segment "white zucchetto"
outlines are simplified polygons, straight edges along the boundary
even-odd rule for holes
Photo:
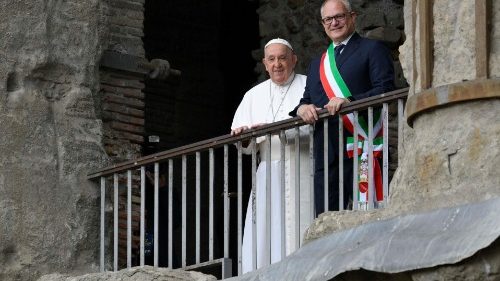
[[[286,46],[293,51],[293,49],[291,45],[287,40],[279,38],[274,38],[276,39],[271,39],[265,46],[264,48],[266,48],[271,44],[276,44],[276,43],[285,45]]]

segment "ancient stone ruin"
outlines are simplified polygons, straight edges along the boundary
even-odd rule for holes
[[[324,49],[327,42],[318,19],[320,1],[278,0],[244,1],[237,6],[234,1],[72,0],[63,1],[3,0],[0,8],[0,128],[0,280],[74,280],[72,275],[84,280],[118,279],[130,273],[99,273],[99,219],[100,196],[98,183],[88,180],[88,174],[98,169],[148,154],[227,133],[233,113],[245,90],[265,76],[261,61],[263,44],[273,37],[287,37],[296,48],[299,59],[298,72],[305,73],[309,60]],[[499,186],[500,94],[500,2],[489,0],[440,1],[352,0],[353,7],[359,13],[357,31],[366,36],[382,40],[393,50],[397,88],[409,87],[405,114],[406,122],[397,150],[398,167],[392,179],[390,204],[387,208],[366,212],[336,212],[322,215],[309,228],[304,249],[325,237],[334,242],[349,231],[359,234],[378,223],[400,222],[426,214],[470,210],[470,221],[488,220],[476,212],[498,208]],[[322,280],[497,280],[500,268],[497,228],[493,225],[479,240],[464,240],[464,247],[455,246],[445,251],[458,254],[453,258],[438,260],[425,267],[409,267],[407,263],[391,270],[384,264],[364,267],[355,263],[352,268],[334,267]],[[134,270],[146,280],[157,277],[161,280],[213,280],[211,276],[147,268]],[[286,263],[245,276],[240,280],[277,280]],[[198,122],[208,115],[217,122]],[[149,136],[159,137],[160,142],[150,141]]]

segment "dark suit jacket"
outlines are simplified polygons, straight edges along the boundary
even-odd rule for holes
[[[361,37],[355,32],[337,59],[337,67],[352,95],[354,100],[356,100],[388,92],[394,89],[394,70],[392,58],[390,51],[382,42]],[[298,105],[289,115],[296,116],[296,111],[301,104],[313,104],[321,109],[329,100],[320,81],[319,69],[321,55],[312,60],[309,66],[304,94]],[[323,184],[324,179],[323,172],[323,122],[319,122],[315,125],[314,138],[315,178],[315,191],[317,214],[322,212]],[[329,119],[329,138],[330,142],[329,157],[329,185],[338,185],[338,160],[338,114]],[[352,163],[346,157],[344,164],[345,194],[352,194]],[[338,200],[333,197],[338,193],[338,187],[330,192],[330,210],[337,209],[336,205],[332,206],[332,201]]]
[[[392,57],[389,50],[382,42],[361,37],[355,32],[337,60],[337,67],[353,96],[353,99],[356,100],[388,92],[394,89],[394,71]],[[319,73],[321,55],[312,60],[309,66],[306,85],[303,98],[300,101],[299,106],[303,104],[312,104],[322,108],[329,100],[322,86]],[[291,112],[292,116],[296,116],[296,110]]]

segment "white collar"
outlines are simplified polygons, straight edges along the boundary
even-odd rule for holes
[[[292,71],[286,82],[281,85],[280,85],[276,83],[270,79],[269,80],[271,81],[272,85],[274,85],[276,87],[285,87],[289,85],[293,80],[295,75],[294,71]]]
[[[342,44],[345,45],[347,45],[348,42],[354,34],[356,32],[352,32],[354,33],[350,33],[352,34],[349,36],[343,41],[339,44],[335,44],[335,42],[332,42],[334,46],[335,47]]]

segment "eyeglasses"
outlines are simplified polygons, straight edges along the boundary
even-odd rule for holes
[[[321,23],[322,21],[323,25],[330,25],[333,21],[334,20],[337,22],[341,22],[345,21],[348,14],[351,14],[349,13],[344,13],[333,16],[329,16],[322,19],[321,18]]]

